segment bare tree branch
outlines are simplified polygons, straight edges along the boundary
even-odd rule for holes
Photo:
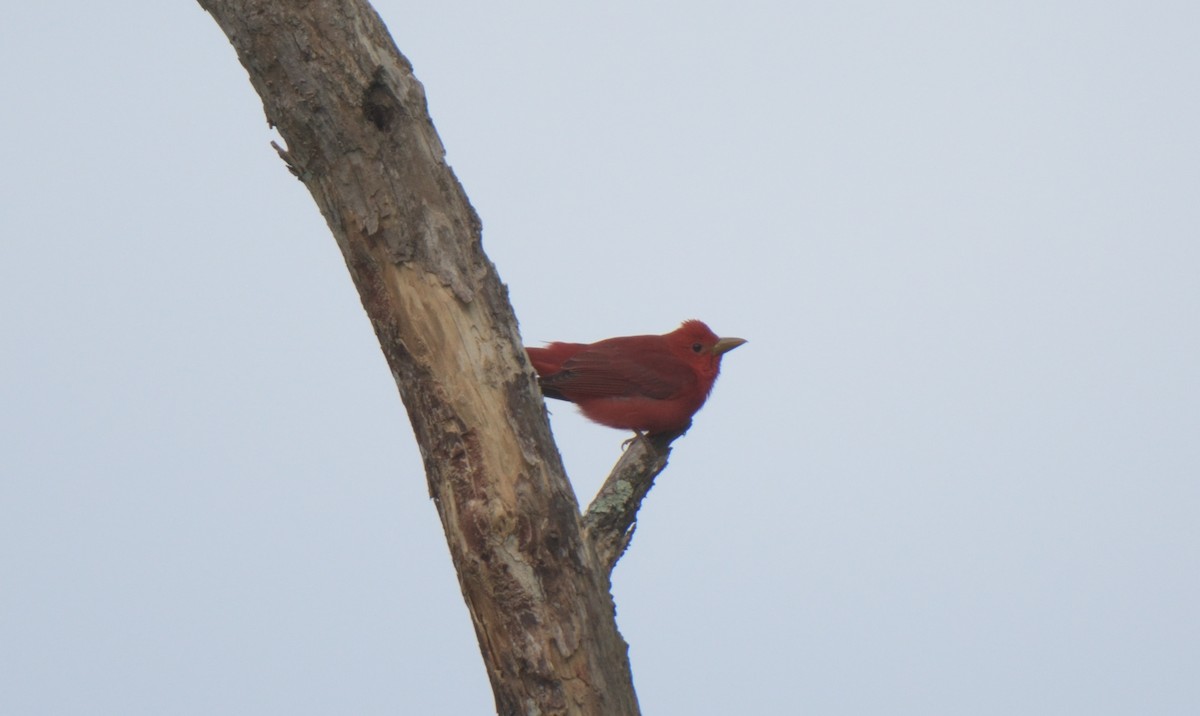
[[[585,532],[605,570],[609,575],[630,544],[636,527],[636,518],[642,502],[652,487],[655,479],[666,467],[671,450],[670,444],[683,434],[678,434],[636,438],[632,440],[589,506],[584,516]]]
[[[606,569],[584,537],[577,502],[563,471],[503,285],[482,249],[480,223],[449,166],[427,111],[423,89],[376,14],[364,0],[198,0],[228,36],[262,101],[266,115],[287,144],[279,153],[312,194],[337,241],[403,398],[423,457],[430,493],[437,508],[501,714],[587,714],[620,716],[638,714],[625,643],[616,628]]]

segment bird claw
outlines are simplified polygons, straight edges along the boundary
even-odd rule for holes
[[[640,431],[635,430],[635,436],[626,440],[622,442],[622,451],[627,450],[630,445],[634,442],[639,439],[645,440],[646,438],[645,434]]]

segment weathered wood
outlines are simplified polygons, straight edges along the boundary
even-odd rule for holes
[[[653,486],[654,480],[666,467],[671,450],[670,444],[683,433],[643,437],[633,439],[606,479],[584,515],[585,533],[606,573],[610,573],[631,542],[636,526],[636,518],[643,500]]]
[[[438,510],[501,714],[589,714],[615,716],[639,713],[624,643],[616,628],[606,571],[583,535],[578,506],[565,475],[521,344],[505,289],[481,248],[479,221],[449,166],[427,111],[423,90],[374,11],[361,0],[198,0],[228,36],[263,101],[266,117],[288,144],[281,154],[312,194],[341,249],[406,406],[424,461],[429,489]]]

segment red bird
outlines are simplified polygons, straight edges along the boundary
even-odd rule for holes
[[[589,344],[554,342],[544,347],[525,349],[539,377],[544,396],[576,403],[587,418],[606,426],[653,435],[682,432],[690,426],[692,417],[704,404],[718,375],[722,355],[746,342],[740,338],[719,338],[700,320],[688,320],[671,333],[610,338]]]

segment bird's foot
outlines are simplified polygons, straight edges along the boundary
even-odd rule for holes
[[[635,436],[626,440],[622,444],[622,451],[625,451],[635,441],[640,439],[645,440],[646,438],[645,434],[640,431],[635,430]]]

